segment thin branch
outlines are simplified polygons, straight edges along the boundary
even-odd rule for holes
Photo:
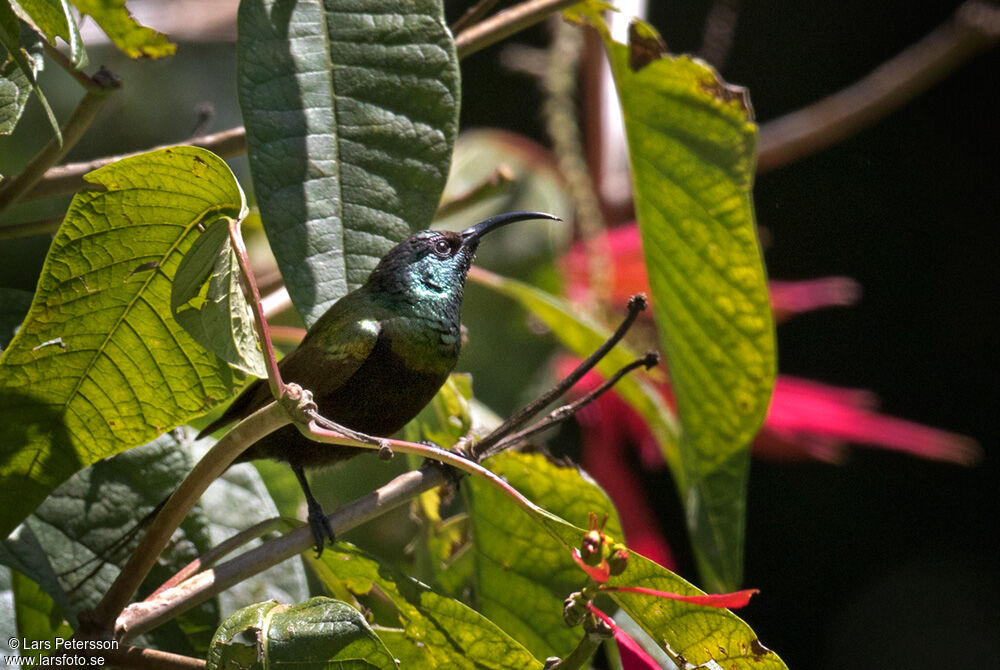
[[[458,57],[463,58],[489,46],[515,33],[539,22],[549,15],[578,3],[580,0],[527,0],[468,28],[457,35],[455,41]]]
[[[974,56],[994,45],[1000,37],[1000,8],[980,0],[970,0],[959,7],[952,19],[857,82],[823,100],[762,125],[758,141],[758,172],[767,172],[817,152],[863,130],[938,82]]]
[[[206,667],[206,662],[200,659],[154,649],[131,646],[127,646],[119,649],[99,652],[108,665],[119,668],[143,670],[200,670]]]
[[[42,40],[42,45],[48,57],[57,64],[70,76],[87,91],[99,92],[103,89],[103,85],[98,82],[96,76],[93,78],[81,71],[76,69],[67,56],[55,47],[50,44],[47,40]]]
[[[7,225],[0,225],[0,240],[11,239],[55,232],[59,227],[63,219],[61,216],[39,220]]]
[[[47,170],[60,160],[79,140],[91,124],[109,94],[120,87],[120,81],[112,74],[103,68],[93,77],[94,87],[88,89],[70,118],[62,128],[62,142],[57,138],[52,138],[29,162],[21,172],[0,184],[0,212],[23,197],[43,177]]]
[[[178,585],[191,577],[215,564],[225,556],[246,544],[282,526],[287,527],[290,522],[282,517],[274,517],[264,520],[231,536],[185,566],[151,594],[144,600],[149,600],[164,591]]]
[[[489,452],[492,447],[525,423],[574,385],[602,359],[624,336],[639,315],[648,305],[646,298],[642,294],[632,296],[629,301],[627,315],[617,329],[598,349],[582,362],[569,375],[540,397],[514,413],[499,427],[470,448],[470,457],[477,462],[481,460],[483,454]]]
[[[240,126],[215,133],[191,138],[182,142],[162,145],[141,151],[119,155],[102,157],[94,160],[67,164],[49,169],[38,183],[24,194],[23,200],[32,200],[78,192],[88,183],[82,178],[86,173],[122,159],[142,153],[184,144],[207,149],[224,158],[246,153],[246,136],[244,127]]]
[[[268,377],[268,381],[272,395],[277,400],[281,400],[286,393],[286,386],[282,380],[274,352],[268,327],[256,281],[241,234],[239,221],[235,219],[229,219],[229,236],[240,270],[240,284],[253,313],[257,335],[261,345]]]
[[[457,34],[472,25],[478,22],[497,4],[497,0],[479,0],[473,6],[469,7],[465,13],[450,26],[452,33]]]
[[[640,366],[648,370],[659,363],[659,356],[658,352],[647,352],[645,355],[624,366],[599,386],[572,403],[556,408],[549,415],[524,429],[505,438],[481,455],[483,459],[510,448],[517,444],[525,441],[536,434],[553,427],[573,417],[579,410],[593,402],[613,387],[623,377]]]

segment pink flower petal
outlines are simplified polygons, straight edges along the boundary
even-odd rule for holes
[[[710,607],[735,609],[746,606],[753,595],[759,593],[759,589],[748,589],[730,593],[687,596],[640,587],[632,587],[604,586],[601,590],[643,594],[657,597],[681,601],[692,604]]]
[[[572,553],[572,557],[579,567],[590,577],[600,583],[605,583],[610,577],[608,562],[603,560],[598,566],[590,566],[584,562],[578,548],[575,548]]]

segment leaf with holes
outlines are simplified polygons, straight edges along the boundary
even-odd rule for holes
[[[128,158],[92,172],[86,177],[96,188],[76,195],[48,253],[29,314],[0,360],[0,535],[5,535],[60,483],[86,464],[148,441],[230,396],[238,382],[227,364],[195,342],[170,316],[171,284],[180,261],[206,224],[221,217],[242,218],[246,209],[242,191],[226,164],[212,153],[193,147],[173,147]]]
[[[457,130],[459,98],[459,73],[453,40],[445,24],[440,0],[302,0],[293,3],[270,0],[242,1],[238,18],[238,92],[247,133],[248,154],[262,220],[291,298],[309,326],[338,298],[363,283],[381,256],[413,231],[429,227],[444,186]]]

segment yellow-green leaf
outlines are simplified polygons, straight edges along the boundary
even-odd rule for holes
[[[170,42],[166,35],[139,24],[127,9],[125,0],[70,0],[83,13],[91,16],[101,29],[119,49],[132,58],[158,58],[174,54],[177,46]]]
[[[171,283],[181,259],[206,224],[220,217],[240,218],[245,213],[244,195],[226,164],[209,151],[192,147],[175,147],[131,157],[92,172],[86,177],[96,188],[77,194],[50,248],[28,316],[0,360],[0,535],[5,536],[54,488],[80,468],[112,454],[146,442],[228,397],[238,383],[228,365],[196,343],[170,316]]]
[[[592,16],[590,21],[602,31],[624,115],[637,214],[661,344],[666,357],[681,426],[681,468],[677,477],[704,583],[714,590],[733,590],[741,581],[750,443],[765,418],[776,374],[776,346],[764,266],[754,218],[751,192],[755,163],[756,128],[745,89],[728,85],[707,65],[689,57],[663,54],[655,30],[639,21],[632,24],[628,46],[613,41],[599,18]]]

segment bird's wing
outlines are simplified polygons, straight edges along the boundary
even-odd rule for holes
[[[348,304],[338,310],[343,300],[334,305],[313,327],[299,346],[280,361],[279,368],[284,383],[294,382],[313,392],[313,396],[320,397],[336,390],[354,374],[371,353],[381,332],[381,323],[376,319],[352,319]],[[247,416],[265,405],[273,399],[266,380],[257,380],[250,385],[233,402],[222,415],[199,433],[199,438]]]

